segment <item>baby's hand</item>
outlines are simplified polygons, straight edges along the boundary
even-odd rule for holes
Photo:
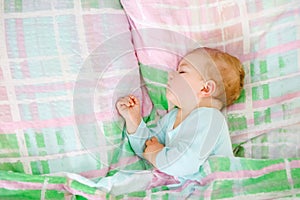
[[[131,95],[127,96],[126,96],[119,99],[116,104],[118,111],[121,115],[121,116],[125,118],[125,119],[132,115],[139,114],[140,116],[140,105],[139,101],[135,96]]]
[[[159,152],[164,148],[164,145],[160,143],[159,142],[156,137],[152,137],[151,139],[147,140],[145,144],[146,146],[146,147],[143,154],[144,158],[146,159],[155,166],[156,164],[156,157]]]
[[[132,95],[128,95],[130,96],[126,96],[119,99],[116,104],[117,109],[121,116],[125,119],[127,126],[127,131],[130,133],[136,132],[135,131],[139,124],[141,120],[140,107],[140,103],[138,99],[134,96]]]

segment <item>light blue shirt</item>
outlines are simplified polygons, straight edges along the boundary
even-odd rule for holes
[[[156,161],[156,167],[161,171],[170,175],[181,177],[188,177],[198,172],[201,166],[209,156],[214,155],[233,156],[232,147],[228,129],[227,123],[223,115],[218,109],[202,107],[194,110],[175,128],[173,128],[178,110],[175,108],[159,120],[155,128],[148,128],[143,120],[142,120],[134,134],[127,134],[131,145],[136,154],[141,158],[145,148],[145,141],[154,136],[158,138],[159,142],[166,146],[157,154]]]

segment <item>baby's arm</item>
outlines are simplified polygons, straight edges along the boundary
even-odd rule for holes
[[[176,136],[175,134],[170,142],[155,155],[156,159],[155,165],[157,169],[168,174],[176,176],[184,176],[196,173],[208,157],[213,154],[220,155],[230,155],[231,147],[228,129],[224,116],[219,111],[210,109],[201,109],[190,114],[185,120],[183,124],[181,124],[180,129],[177,129]],[[226,144],[224,148],[223,147],[225,140],[229,140]]]
[[[159,144],[164,145],[165,143],[165,135],[168,123],[165,121],[169,119],[165,116],[157,122],[156,127],[148,128],[145,122],[142,119],[138,127],[134,133],[135,134],[127,134],[130,144],[136,154],[140,157],[145,158],[144,155],[147,146],[146,147],[146,140],[147,142],[150,138],[155,137],[157,140]],[[153,151],[152,146],[150,149],[150,145],[148,142],[149,148],[147,151]]]

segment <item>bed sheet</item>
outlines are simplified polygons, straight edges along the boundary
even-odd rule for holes
[[[153,104],[157,115],[161,115],[169,109],[165,97],[165,87],[167,80],[167,71],[176,69],[177,63],[186,53],[195,48],[205,46],[222,50],[238,57],[241,61],[246,73],[244,90],[234,105],[223,110],[228,122],[232,141],[235,145],[241,147],[238,154],[244,157],[257,158],[299,157],[300,149],[298,144],[300,140],[300,93],[299,20],[300,8],[297,1],[293,0],[280,1],[270,0],[256,1],[252,0],[242,1],[226,0],[222,1],[180,1],[176,2],[155,0],[147,0],[142,2],[138,0],[123,0],[122,3],[131,23],[134,43],[140,65],[142,76],[150,98],[149,108]],[[151,108],[145,113],[150,115]]]
[[[149,189],[116,196],[106,193],[95,186],[96,183],[77,174],[66,173],[62,173],[54,175],[33,175],[11,172],[6,172],[0,171],[1,180],[0,185],[0,198],[5,199],[20,199],[24,200],[37,199],[52,199],[59,200],[68,199],[77,200],[87,199],[91,200],[114,199],[207,199],[298,199],[300,196],[300,159],[258,159],[218,157],[210,157],[199,171],[204,178],[198,181],[189,181],[184,184],[174,188],[163,185],[154,187]]]
[[[299,8],[297,0],[275,1],[224,1],[170,1],[146,0],[142,2],[137,0],[110,1],[104,0],[38,1],[28,0],[18,1],[0,0],[0,37],[2,44],[0,50],[0,199],[211,199],[246,199],[300,198],[299,126],[300,122],[299,80]],[[144,120],[150,125],[170,109],[164,96],[167,69],[174,69],[181,56],[199,44],[225,50],[241,58],[247,75],[245,89],[236,104],[224,111],[229,123],[232,140],[237,148],[236,154],[245,158],[211,157],[199,171],[205,178],[196,182],[191,181],[174,189],[164,185],[145,190],[117,196],[113,196],[100,190],[93,183],[106,176],[112,176],[121,170],[151,170],[151,166],[146,162],[136,157],[123,133],[124,122],[116,112],[114,104],[118,97],[131,93],[136,94],[143,102],[142,108]],[[144,80],[141,84],[139,72]]]
[[[13,1],[1,0],[0,32],[1,36],[0,91],[0,170],[11,171],[28,174],[47,174],[65,171],[75,173],[90,178],[105,176],[108,172],[124,166],[139,163],[127,143],[122,141],[122,131],[124,123],[115,108],[115,103],[118,98],[129,93],[141,96],[139,72],[137,60],[134,53],[128,21],[119,1],[93,1],[89,0],[75,1]]]

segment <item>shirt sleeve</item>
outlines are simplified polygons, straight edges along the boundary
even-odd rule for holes
[[[199,168],[211,154],[213,154],[219,139],[221,138],[220,136],[225,134],[229,134],[226,122],[224,116],[218,110],[209,108],[203,108],[193,111],[177,128],[178,130],[169,145],[164,148],[156,157],[156,166],[159,170],[171,175],[176,176],[185,176],[193,174],[199,171]],[[231,149],[231,147],[226,147]]]
[[[157,138],[160,143],[165,145],[165,135],[169,118],[167,114],[158,121],[156,127],[151,128],[147,127],[146,123],[142,120],[137,129],[135,133],[131,134],[126,133],[130,143],[130,144],[134,151],[139,157],[143,158],[143,153],[145,148],[145,144],[146,140],[151,138],[153,136]]]

